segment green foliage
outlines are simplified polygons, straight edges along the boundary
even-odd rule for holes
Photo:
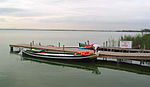
[[[123,36],[121,36],[119,41],[132,41],[133,42],[132,45],[133,48],[138,48],[139,44],[140,44],[142,49],[143,48],[145,47],[145,49],[150,49],[150,34],[144,34],[146,35],[141,36],[143,35],[130,36],[132,35],[125,36],[127,35]]]
[[[142,32],[150,32],[150,29],[144,29],[142,30],[140,31]]]

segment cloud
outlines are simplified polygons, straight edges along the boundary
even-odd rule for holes
[[[131,26],[132,24],[135,25],[139,25],[143,24],[143,26],[147,25],[150,21],[149,14],[150,16],[150,10],[149,12],[150,6],[150,1],[148,0],[12,0],[14,1],[10,0],[3,1],[5,0],[0,0],[0,2],[4,2],[0,4],[0,16],[2,16],[13,17],[9,19],[8,20],[15,18],[22,19],[26,20],[26,19],[30,18],[31,23],[35,22],[35,21],[42,24],[61,23],[65,25],[69,24],[71,24],[67,26],[76,25],[80,26],[84,25],[86,26],[91,25],[90,28],[92,27],[97,28],[101,27],[98,25],[105,25],[109,26],[118,25],[120,29],[120,25],[127,25]],[[19,20],[14,20],[15,23]]]
[[[9,0],[0,0],[1,4],[3,2],[7,2]]]
[[[45,14],[43,13],[30,10],[23,9],[17,8],[0,8],[0,16],[8,16],[21,17],[31,17],[44,16],[49,14]]]
[[[6,22],[6,20],[4,18],[0,18],[0,22]]]
[[[24,11],[22,9],[16,8],[0,8],[0,15],[8,15],[14,13]]]

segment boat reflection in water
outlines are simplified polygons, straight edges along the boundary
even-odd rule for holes
[[[126,63],[122,62],[118,63],[114,61],[103,61],[103,60],[91,62],[87,61],[89,62],[85,61],[86,62],[80,61],[82,62],[76,61],[71,61],[55,60],[50,60],[36,59],[28,57],[23,57],[23,59],[22,57],[23,61],[32,61],[36,62],[49,64],[54,65],[66,67],[69,67],[81,69],[85,70],[92,71],[92,73],[98,75],[103,74],[99,71],[101,67],[102,68],[105,68],[119,70],[124,71],[131,72],[135,73],[140,74],[150,75],[150,67],[138,65]]]
[[[21,60],[24,61],[30,61],[35,62],[48,64],[53,65],[66,67],[70,67],[80,69],[86,70],[88,71],[92,71],[92,73],[97,75],[104,74],[100,72],[100,68],[104,68],[116,70],[125,71],[139,74],[150,75],[150,67],[148,66],[143,66],[131,63],[121,62],[112,61],[100,60],[92,62],[93,61],[89,62],[91,61],[71,61],[55,60],[48,60],[38,59],[30,57],[25,57],[21,56]],[[11,55],[18,55],[18,53],[11,52]],[[150,61],[145,61],[146,63],[150,63]]]
[[[31,61],[35,62],[48,64],[53,65],[66,67],[70,67],[80,69],[91,71],[92,71],[93,74],[100,75],[101,73],[96,65],[97,64],[92,63],[92,61],[88,61],[82,62],[84,61],[79,62],[81,61],[66,60],[58,60],[50,59],[52,60],[41,59],[37,58],[39,59],[36,58],[28,57],[22,57],[21,59],[24,61]]]

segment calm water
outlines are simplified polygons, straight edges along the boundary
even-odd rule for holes
[[[30,43],[33,39],[36,43],[40,42],[44,45],[53,44],[58,44],[58,42],[67,46],[71,46],[73,45],[78,46],[79,41],[80,42],[84,42],[88,40],[92,43],[97,43],[102,45],[103,42],[109,39],[117,39],[122,35],[135,35],[139,33],[132,33],[110,32],[81,32],[75,31],[77,32],[69,31],[12,31],[0,30],[0,83],[0,87],[150,87],[150,67],[146,67],[135,65],[126,64],[113,62],[109,62],[101,61],[93,63],[83,62],[75,62],[55,61],[51,61],[37,60],[27,57],[26,58],[21,56],[16,53],[10,53],[9,48],[9,44],[26,43]]]

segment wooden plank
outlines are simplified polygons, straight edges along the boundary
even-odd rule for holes
[[[42,50],[55,51],[59,51],[72,52],[80,52],[91,51],[89,52],[93,53],[93,50],[88,50],[75,48],[69,48],[55,47],[44,46],[34,45],[30,46],[29,44],[18,44],[16,45],[8,45],[11,47],[20,47],[27,48],[38,49]]]
[[[129,53],[115,52],[111,52],[105,51],[101,51],[100,54],[102,56],[107,56],[120,57],[139,57],[144,58],[142,57],[146,58],[144,57],[150,58],[150,53]]]
[[[117,48],[105,47],[101,47],[100,50],[102,49],[105,50],[109,50],[118,51],[122,52],[120,51],[133,52],[145,52],[150,53],[150,50],[137,49],[124,48]]]

